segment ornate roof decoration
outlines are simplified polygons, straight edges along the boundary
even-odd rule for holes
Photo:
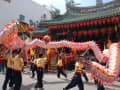
[[[48,28],[40,27],[40,29],[32,31],[33,34],[37,34],[44,33],[49,33],[49,29]]]
[[[116,1],[118,0],[114,1],[113,1],[105,4],[101,6],[84,7],[76,7],[70,3],[67,3],[67,12],[63,15],[57,18],[50,21],[41,22],[42,25],[46,25],[44,24],[51,25],[62,24],[76,22],[89,20],[102,18],[109,17],[113,16],[120,15],[120,1]],[[69,7],[69,11],[68,9]]]

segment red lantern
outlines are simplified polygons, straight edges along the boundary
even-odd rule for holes
[[[115,19],[113,16],[112,21],[113,24],[115,20]]]
[[[79,27],[79,24],[77,24],[77,27]]]
[[[80,24],[81,28],[83,24],[81,22]]]
[[[83,35],[83,32],[81,31],[79,31],[78,34],[79,37]]]
[[[63,36],[67,35],[66,34],[65,30],[64,32],[63,30]]]
[[[56,24],[55,28],[57,29],[58,27]]]
[[[86,26],[86,22],[84,22],[84,26]]]
[[[89,30],[88,33],[91,37],[93,35],[93,31],[91,30]]]
[[[93,25],[93,21],[91,21],[90,24]]]
[[[104,35],[106,32],[107,31],[103,28],[102,30],[101,28],[101,33]]]
[[[99,33],[99,30],[95,30],[94,32],[97,37]]]
[[[52,26],[52,29],[55,29],[55,26]]]
[[[73,23],[73,27],[76,27],[75,23],[74,25]]]
[[[69,24],[67,24],[67,28],[69,28]]]
[[[59,25],[60,30],[61,29],[61,25]]]
[[[53,29],[55,29],[55,26],[52,26]]]
[[[116,17],[116,23],[119,23],[119,17]]]
[[[49,26],[49,29],[52,29],[52,26]]]
[[[77,36],[77,31],[74,31],[73,34],[73,36]]]
[[[73,24],[70,24],[72,29],[73,25]]]
[[[51,26],[48,26],[49,29],[52,29]]]
[[[107,23],[106,22],[105,19],[102,20],[103,24]]]
[[[64,23],[62,26],[64,30]]]
[[[66,24],[66,28],[69,28],[68,24]]]
[[[87,23],[88,27],[89,25],[89,20]]]
[[[60,29],[60,26],[58,24],[57,28]]]
[[[63,30],[64,25],[63,27],[63,24],[61,26]]]
[[[64,28],[66,28],[66,24],[65,23]]]
[[[102,24],[101,19],[100,19],[98,23],[101,25]]]
[[[94,21],[95,25],[97,25],[97,20]]]
[[[85,31],[82,33],[86,36],[89,34],[87,33],[89,32]]]
[[[56,26],[53,26],[53,29],[56,29]]]
[[[108,29],[108,33],[112,33],[113,31],[112,27],[109,27]]]
[[[107,22],[110,23],[110,18],[109,19],[108,17]]]
[[[62,25],[59,25],[59,28],[62,28]]]
[[[58,28],[57,24],[56,26],[55,26],[57,30]]]
[[[66,23],[65,28],[67,28],[67,24]]]
[[[59,30],[61,27],[61,25],[59,25]]]

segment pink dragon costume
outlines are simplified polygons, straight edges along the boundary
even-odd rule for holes
[[[91,72],[92,77],[99,81],[101,84],[105,84],[109,85],[113,84],[113,82],[117,79],[120,72],[120,43],[113,43],[109,49],[109,54],[107,55],[103,54],[99,47],[98,46],[94,41],[82,42],[73,42],[64,40],[60,41],[54,42],[51,41],[46,43],[47,42],[37,39],[35,39],[32,41],[24,44],[26,44],[25,47],[26,45],[26,50],[30,48],[35,48],[33,47],[40,46],[42,48],[47,49],[56,48],[54,49],[59,48],[66,47],[71,48],[77,50],[84,50],[91,49],[94,53],[95,57],[101,62],[106,62],[107,64],[107,66],[103,66],[98,63],[94,62],[91,61],[91,67],[88,71],[90,74]],[[16,23],[17,22],[12,22],[12,24],[10,24],[6,25],[6,26],[0,33],[0,43],[6,45],[4,46],[9,47],[9,43],[12,43],[12,46],[13,50],[16,46],[19,47],[23,47],[24,43],[24,41],[19,38],[17,34],[18,30]]]

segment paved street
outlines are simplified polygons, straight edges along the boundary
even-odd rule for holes
[[[61,77],[61,79],[59,79],[56,77],[56,73],[45,73],[44,78],[44,86],[45,90],[63,90],[63,86],[64,88],[69,82],[71,77],[72,77],[73,73],[69,72],[68,73],[68,78],[69,80],[65,80],[64,77]],[[24,73],[23,75],[22,73],[23,81],[21,90],[34,90],[34,86],[36,82],[36,77],[33,79],[29,77],[31,77],[31,73]],[[94,85],[93,81],[89,81],[87,84],[84,80],[84,78],[83,78],[85,90],[97,90],[95,85]],[[120,82],[115,82],[115,84],[111,87],[104,89],[107,90],[120,90]],[[4,76],[4,74],[0,74],[0,90],[1,90],[4,79],[5,74]],[[71,89],[72,90],[78,90],[78,89],[77,85],[76,87]]]

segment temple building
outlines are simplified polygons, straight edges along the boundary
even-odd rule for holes
[[[65,39],[68,40],[77,42],[81,42],[94,40],[95,41],[99,44],[102,50],[103,48],[104,43],[108,43],[108,39],[109,39],[113,42],[119,41],[118,40],[118,38],[120,35],[118,35],[120,26],[120,0],[115,0],[107,3],[103,3],[103,0],[96,0],[96,6],[80,7],[77,6],[71,3],[71,0],[66,0],[66,6],[67,10],[65,14],[63,15],[61,15],[56,18],[52,20],[40,22],[40,26],[42,30],[37,30],[33,31],[33,38],[39,38],[46,34],[48,34],[51,36],[52,40],[57,40],[57,41]]]

